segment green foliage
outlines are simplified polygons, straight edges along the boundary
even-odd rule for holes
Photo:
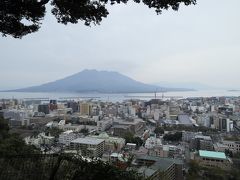
[[[127,132],[124,136],[124,138],[127,144],[128,143],[134,143],[139,147],[143,144],[143,140],[139,137],[135,137],[133,133],[129,132]]]
[[[133,180],[141,179],[143,178],[133,171],[130,172],[122,170],[107,163],[101,162],[103,161],[93,159],[90,161],[82,159],[80,156],[63,154],[61,155],[43,155],[36,149],[32,146],[27,146],[21,138],[18,135],[14,134],[11,135],[7,133],[7,138],[4,134],[4,138],[0,140],[0,179],[23,179],[27,180],[36,179],[56,179],[63,180],[67,179],[78,180],[78,179],[85,180],[92,180],[97,179],[112,180],[110,179],[122,180],[120,179]],[[3,119],[0,119],[0,134],[6,133],[4,132],[9,130],[8,126]],[[17,177],[20,175],[21,178]]]
[[[9,136],[8,135],[9,127],[7,121],[0,117],[0,141],[5,138]]]
[[[198,179],[200,178],[199,174],[200,168],[199,164],[195,161],[190,161],[189,166],[189,168],[187,176],[187,180],[193,180]]]
[[[240,178],[240,173],[239,169],[233,168],[231,170],[227,170],[218,168],[211,167],[207,168],[208,167],[202,167],[195,161],[190,161],[189,165],[189,169],[186,178],[188,180],[203,180],[201,179],[208,180],[216,179],[221,180],[239,180]]]
[[[77,121],[76,124],[83,125],[88,125],[97,126],[97,122],[93,121],[89,121],[81,122]]]
[[[163,139],[166,141],[181,141],[182,139],[182,132],[177,132],[173,134],[167,134],[163,136]]]
[[[124,134],[123,138],[125,139],[126,143],[132,143],[134,139],[134,134],[130,132],[128,132]]]
[[[3,138],[0,141],[0,179],[22,179],[26,180],[39,179],[54,179],[63,180],[67,179],[78,180],[92,180],[96,179],[113,180],[111,179],[119,180],[123,179],[128,180],[132,180],[143,179],[134,171],[125,171],[111,165],[107,163],[97,160],[92,159],[91,161],[86,160],[79,156],[62,154],[60,155],[45,155],[41,154],[35,147],[26,145],[22,139],[18,135],[14,134],[8,134],[8,126],[4,120],[0,118],[0,135],[4,134]]]
[[[125,179],[129,180],[140,179],[142,178],[135,172],[133,171],[127,172],[129,171],[122,170],[107,163],[103,163],[103,162],[99,160],[94,161],[96,160],[90,162],[82,161],[80,167],[85,167],[83,168],[78,168],[73,179],[87,179],[85,180],[98,179],[110,180],[114,179],[119,180]]]
[[[126,3],[131,0],[70,0],[17,0],[0,0],[0,32],[4,35],[2,36],[10,35],[16,38],[20,38],[30,33],[38,31],[40,27],[41,22],[44,18],[47,4],[52,8],[51,12],[56,18],[58,22],[63,24],[74,23],[78,23],[78,21],[83,21],[88,27],[92,24],[100,24],[103,18],[106,18],[109,13],[107,9],[109,4],[114,5],[112,4]],[[180,4],[190,5],[192,4],[196,4],[196,0],[156,0],[133,0],[134,3],[140,3],[140,2],[150,8],[154,8],[158,15],[164,10],[172,9],[176,11],[179,9]]]
[[[84,128],[80,130],[80,133],[84,133],[82,134],[87,135],[89,131],[88,129]]]
[[[154,133],[158,134],[156,135],[164,134],[164,128],[160,127],[157,127],[154,131]]]
[[[46,11],[44,0],[40,1],[40,2],[32,0],[33,1],[13,0],[7,0],[5,1],[1,0],[0,3],[0,33],[1,31],[3,35],[10,35],[16,38],[21,37],[27,34],[38,31],[40,27],[40,22],[43,18],[45,15],[45,9]],[[21,22],[26,19],[29,23],[25,23]]]
[[[143,142],[143,140],[139,137],[134,137],[133,142],[134,143],[139,147],[142,146]]]
[[[56,138],[60,137],[58,136],[64,131],[58,128],[54,127],[52,128],[48,128],[45,132],[46,134],[50,134],[50,135],[55,137]]]
[[[230,173],[230,176],[232,180],[240,180],[240,172],[239,167],[237,168],[233,168]]]
[[[240,159],[240,153],[235,153],[235,155],[234,153],[232,157],[239,159]],[[231,156],[230,155],[230,157],[231,157]]]
[[[41,179],[74,180],[93,180],[97,179],[102,180],[113,180],[111,179],[120,180],[124,179],[127,180],[139,180],[144,179],[134,171],[128,171],[122,170],[116,167],[102,161],[93,159],[89,161],[84,159],[81,156],[61,154],[59,155],[53,154],[55,155],[39,155],[17,156],[9,156],[5,158],[0,157],[0,179],[21,179],[28,180],[37,179]]]
[[[26,145],[24,141],[16,134],[9,134],[8,132],[9,128],[8,125],[4,119],[0,118],[0,137],[1,135],[0,142],[0,155],[4,156],[11,155],[26,154],[30,154],[39,153],[39,151],[33,146]]]
[[[6,139],[0,141],[0,154],[4,156],[6,155],[10,155],[27,154],[32,154],[39,153],[39,149],[38,151],[34,146],[26,145],[25,143],[18,135],[14,134],[15,135],[11,135],[7,138],[4,138]]]
[[[230,157],[232,158],[233,156],[232,150],[231,152],[229,149],[225,149],[225,154]]]

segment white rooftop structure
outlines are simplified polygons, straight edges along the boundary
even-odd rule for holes
[[[70,134],[73,133],[73,130],[69,130],[62,133],[66,134]]]
[[[99,139],[86,137],[87,138],[79,138],[72,141],[71,140],[72,143],[87,144],[96,145],[101,143],[105,141],[103,139]]]
[[[210,136],[198,135],[197,136],[196,134],[195,139],[202,139],[211,141],[212,140]]]
[[[64,125],[65,125],[65,120],[61,120],[58,124],[59,126]]]

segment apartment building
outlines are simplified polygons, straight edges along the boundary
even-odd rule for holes
[[[79,151],[79,152],[82,156],[93,157],[101,157],[104,151],[105,147],[105,140],[103,139],[99,139],[87,137],[85,138],[78,138],[72,141],[71,141],[70,145],[70,149]]]
[[[223,145],[226,145],[230,151],[232,151],[234,153],[240,153],[240,141],[223,141]]]
[[[139,167],[138,172],[143,174],[147,179],[152,180],[166,179],[169,180],[180,180],[184,179],[183,176],[183,161],[175,159],[165,158],[156,157],[152,156],[139,156],[137,157],[136,158],[136,162],[135,162]]]
[[[115,151],[119,152],[125,145],[125,139],[116,137],[112,137],[110,136],[105,132],[102,133],[97,136],[89,136],[92,138],[101,139],[105,140],[105,150],[108,151]]]
[[[73,130],[69,130],[67,131],[66,131],[60,134],[59,137],[59,143],[69,146],[67,145],[70,145],[70,142],[77,138],[77,136],[74,132],[73,134]]]
[[[136,118],[130,118],[126,119],[114,119],[113,126],[114,131],[114,135],[118,136],[122,136],[124,133],[129,131],[130,132],[134,134],[142,134],[144,133],[145,123],[142,119]]]
[[[202,150],[206,150],[210,151],[214,149],[213,143],[211,138],[210,136],[196,135],[195,136],[190,142],[190,147],[191,149]]]

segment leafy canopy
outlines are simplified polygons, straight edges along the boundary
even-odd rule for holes
[[[41,23],[46,13],[46,5],[49,4],[52,8],[51,12],[56,18],[58,22],[63,24],[74,23],[78,23],[79,21],[83,21],[85,25],[89,26],[92,24],[99,25],[103,18],[107,17],[109,13],[106,6],[108,4],[112,5],[122,3],[126,4],[129,0],[0,0],[0,31],[3,36],[9,35],[15,38],[21,38],[26,35],[37,31],[40,29]],[[133,2],[138,3],[142,3],[150,8],[154,8],[158,15],[164,10],[168,10],[170,8],[177,11],[181,3],[187,5],[196,4],[196,0],[132,0]]]
[[[27,154],[31,154],[40,153],[40,151],[33,146],[27,145],[25,143],[20,137],[19,135],[15,134],[10,134],[9,131],[9,127],[7,123],[4,119],[0,117],[0,156],[12,155]]]

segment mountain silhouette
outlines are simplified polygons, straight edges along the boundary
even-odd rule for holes
[[[9,91],[22,92],[88,92],[111,93],[134,93],[147,92],[164,91],[185,90],[187,89],[173,88],[169,88],[161,87],[153,85],[145,84],[130,78],[117,72],[109,71],[85,70],[62,79],[51,82],[37,86],[13,90]]]

